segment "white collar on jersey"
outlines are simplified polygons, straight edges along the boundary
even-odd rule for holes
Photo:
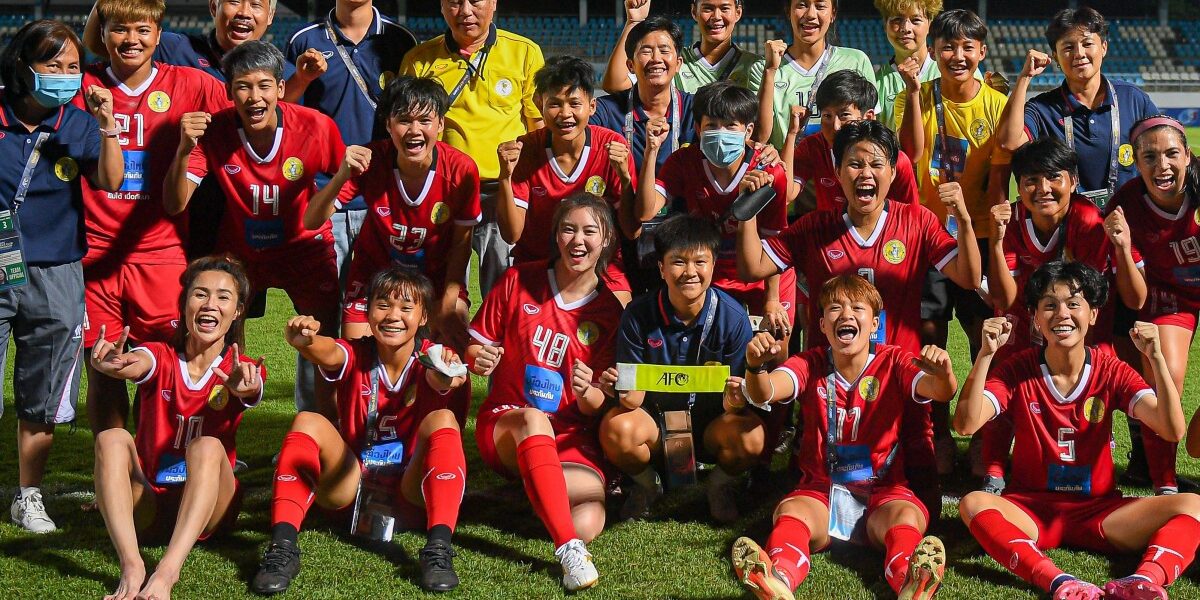
[[[1182,218],[1187,212],[1191,204],[1185,196],[1185,200],[1181,205],[1176,214],[1169,213],[1163,210],[1150,198],[1148,194],[1144,194],[1143,199],[1148,207],[1159,216],[1170,221],[1176,221]]]
[[[1052,376],[1044,361],[1040,365],[1044,384],[1051,394],[1054,400],[1060,404],[1070,404],[1077,400],[1089,386],[1090,378],[1092,371],[1092,367],[1091,360],[1088,360],[1084,366],[1078,381],[1075,386],[1067,396],[1063,396],[1054,384]]]
[[[557,177],[565,183],[575,183],[581,177],[587,166],[591,150],[591,146],[589,142],[584,148],[573,172],[569,175],[562,171],[561,167],[556,160],[552,149],[548,147],[545,150],[549,165]]]
[[[851,384],[850,380],[847,380],[840,372],[835,369],[835,381],[839,388],[844,391],[848,390]],[[867,360],[864,364],[862,370],[855,378],[856,381],[860,379],[867,371],[877,355],[872,351],[868,356]],[[825,351],[829,352],[831,351],[828,347]]]
[[[567,310],[572,310],[583,307],[589,303],[599,295],[598,290],[594,290],[587,295],[574,302],[568,303],[563,299],[557,285],[556,279],[553,267],[547,269],[547,275],[552,293],[556,304],[560,309]]]
[[[130,90],[115,74],[109,66],[105,69],[106,73],[112,83],[116,84],[119,90],[126,95],[132,97],[138,97],[150,87],[154,81],[158,73],[157,67],[152,67],[152,71],[145,81],[135,90]]]
[[[1038,237],[1036,229],[1031,218],[1026,218],[1024,222],[1027,236],[1035,248],[1041,253],[1046,253],[1049,249],[1054,247],[1057,243],[1061,227],[1055,227],[1054,231],[1045,245],[1041,244]]]
[[[397,381],[393,383],[389,378],[386,367],[376,357],[375,364],[375,369],[377,369],[379,377],[385,389],[389,392],[395,393],[401,391],[407,379],[410,374],[411,368],[416,360],[416,348],[399,375]]]
[[[193,382],[188,367],[187,362],[181,353],[177,353],[178,366],[181,378],[185,386],[192,391],[199,391],[204,388],[212,376],[213,369],[220,365],[224,357],[224,351],[216,357],[199,381]]]
[[[245,150],[252,159],[259,164],[265,164],[271,162],[276,156],[280,148],[284,131],[282,120],[276,129],[274,142],[270,151],[265,157],[260,157],[249,142],[243,130],[240,126],[237,130],[240,139]]]
[[[703,160],[703,168],[710,185],[721,195],[727,195],[733,193],[737,190],[741,180],[749,169],[750,161],[744,153],[742,165],[731,180],[728,186],[722,187],[716,180],[712,171],[708,160]]]
[[[870,235],[867,239],[863,239],[849,218],[848,213],[844,212],[842,214],[843,220],[847,230],[859,246],[864,248],[873,246],[878,240],[882,233],[884,226],[889,214],[889,209],[885,206],[881,213],[880,217]]]
[[[428,173],[424,185],[416,198],[411,198],[403,182],[401,174],[398,168],[393,168],[394,178],[401,195],[402,200],[409,206],[416,207],[421,205],[429,192],[435,179],[435,169],[431,168]]]

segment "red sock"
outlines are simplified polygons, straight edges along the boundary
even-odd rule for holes
[[[421,486],[427,518],[427,530],[437,525],[445,525],[452,530],[455,528],[465,488],[465,475],[466,465],[461,436],[458,430],[449,427],[436,430],[428,438],[428,448],[425,456],[424,473]]]
[[[1172,518],[1151,537],[1149,544],[1136,573],[1145,576],[1158,585],[1166,586],[1172,583],[1193,560],[1200,540],[1200,523],[1190,515],[1178,515]]]
[[[1036,545],[1025,533],[1004,518],[998,510],[990,509],[978,513],[969,525],[969,530],[988,554],[999,563],[1023,579],[1048,592],[1053,579],[1063,573]]]
[[[561,462],[559,458],[554,438],[547,435],[533,435],[522,441],[517,448],[519,469],[529,498],[536,512],[545,525],[556,548],[578,537],[575,530]]]
[[[1152,484],[1155,488],[1168,487],[1178,488],[1176,468],[1177,444],[1169,442],[1160,437],[1149,427],[1143,424],[1141,428],[1144,452]]]
[[[885,567],[884,571],[885,579],[897,594],[903,586],[907,577],[909,565],[913,553],[923,537],[922,533],[914,527],[907,525],[897,525],[887,530],[884,537],[885,547]]]
[[[781,516],[776,522],[767,540],[767,551],[772,560],[775,569],[786,576],[790,587],[794,591],[803,582],[810,570],[810,544],[811,532],[803,522],[791,516]]]
[[[982,442],[982,461],[986,471],[986,475],[1001,478],[1005,476],[1005,467],[1010,454],[1014,436],[1012,420],[1007,415],[1002,415],[984,425],[981,430]]]
[[[300,432],[288,432],[285,437],[279,455],[274,479],[271,524],[287,523],[299,530],[303,520],[313,501],[313,491],[321,472],[318,443],[310,436]]]

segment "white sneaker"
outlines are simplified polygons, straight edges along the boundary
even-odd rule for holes
[[[556,550],[555,555],[559,559],[563,569],[563,585],[569,591],[576,591],[594,586],[598,580],[598,573],[593,563],[592,557],[581,540],[573,539]]]
[[[11,518],[13,522],[28,531],[34,533],[47,533],[56,531],[56,525],[49,517],[44,506],[41,493],[38,488],[29,488],[18,492],[11,506]]]

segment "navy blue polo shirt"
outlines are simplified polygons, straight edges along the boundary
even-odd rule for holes
[[[591,124],[607,128],[621,134],[629,141],[634,155],[635,167],[640,171],[645,149],[645,128],[649,120],[637,96],[636,84],[629,91],[610,95],[597,99],[597,110],[590,119]],[[692,113],[693,95],[683,91],[675,90],[666,116],[668,123],[672,122],[674,115],[678,114],[680,127],[679,136],[679,146],[695,143],[695,130]],[[672,143],[672,134],[668,133],[666,141],[658,153],[656,162],[657,168],[661,168],[669,155],[677,149]],[[630,113],[630,102],[632,98],[632,131],[630,135],[625,131],[626,125],[626,115]]]
[[[32,172],[26,196],[17,213],[25,260],[29,265],[52,266],[71,263],[82,259],[85,252],[81,177],[95,173],[101,149],[101,139],[97,121],[89,114],[69,104],[51,113],[32,133],[14,115],[8,103],[4,100],[0,115],[0,210],[11,210],[20,181],[37,139],[44,133],[49,134],[40,147],[40,157]]]
[[[710,363],[729,364],[732,375],[743,375],[745,367],[745,348],[753,336],[747,312],[735,298],[712,286],[699,316],[689,325],[683,323],[675,314],[665,288],[639,296],[627,306],[622,316],[617,342],[616,358],[617,362],[647,364],[701,366]],[[688,394],[647,393],[647,400],[652,398],[662,406],[673,406],[688,401]],[[721,402],[721,393],[697,394],[697,403]],[[706,336],[702,333],[711,312],[712,324]]]
[[[223,52],[215,37],[215,30],[211,30],[205,35],[190,34],[186,35],[167,31],[163,31],[153,59],[171,65],[192,67],[205,71],[224,83],[225,77],[221,70],[221,60]],[[294,66],[285,61],[283,77],[286,81],[295,71]]]
[[[1102,190],[1107,187],[1111,161],[1113,100],[1107,92],[1101,105],[1094,111],[1082,105],[1070,91],[1065,81],[1060,87],[1040,94],[1028,101],[1025,108],[1024,121],[1027,134],[1033,139],[1047,135],[1065,139],[1064,117],[1071,114],[1074,132],[1074,146],[1079,158],[1080,191]],[[1117,187],[1138,176],[1128,135],[1133,124],[1140,119],[1159,113],[1158,109],[1148,95],[1139,88],[1125,81],[1102,77],[1102,86],[1112,83],[1119,109],[1119,138]]]

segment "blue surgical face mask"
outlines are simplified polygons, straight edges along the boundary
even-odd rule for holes
[[[744,152],[746,135],[744,131],[719,129],[703,131],[701,137],[701,150],[705,157],[716,166],[724,168],[734,163]]]
[[[51,74],[39,73],[30,68],[33,75],[33,87],[31,94],[38,103],[47,108],[57,108],[71,101],[81,88],[82,74]]]

